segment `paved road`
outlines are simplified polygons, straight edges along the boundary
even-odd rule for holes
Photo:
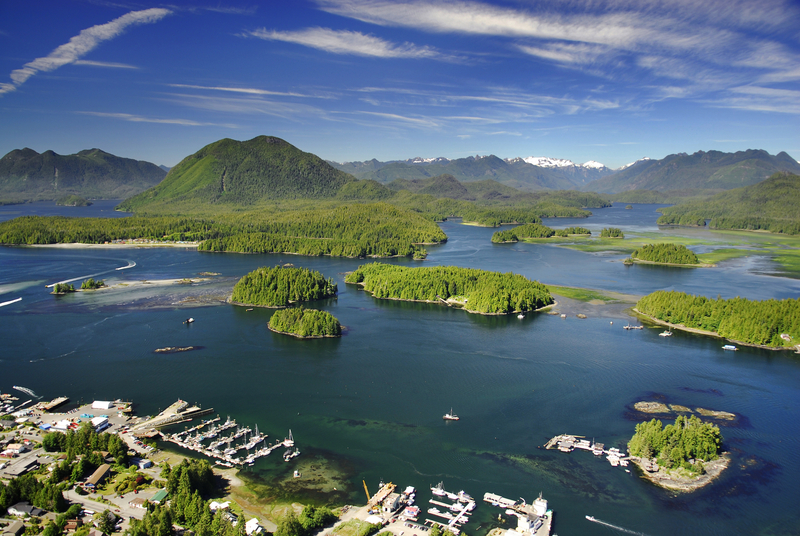
[[[71,502],[81,504],[86,509],[99,513],[107,509],[113,512],[117,515],[126,518],[132,517],[140,519],[144,516],[145,509],[133,508],[128,505],[128,501],[133,497],[138,495],[131,494],[127,494],[124,499],[108,499],[115,505],[111,505],[94,500],[89,496],[82,496],[71,489],[63,492],[64,497]]]

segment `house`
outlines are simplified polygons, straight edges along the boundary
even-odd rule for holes
[[[111,469],[110,464],[103,464],[88,478],[83,487],[90,490],[94,490],[109,476]]]
[[[5,468],[4,472],[7,476],[11,478],[15,478],[35,469],[39,466],[37,459],[28,459],[26,460],[22,460],[17,462],[12,465]]]
[[[238,516],[229,511],[225,511],[222,515],[222,518],[228,521],[232,526],[236,526],[238,522]]]
[[[6,450],[16,455],[20,454],[27,451],[28,449],[24,444],[18,443],[12,443],[7,446]]]
[[[245,526],[246,534],[249,536],[256,534],[260,534],[264,532],[264,528],[260,524],[257,518],[253,518],[246,522]]]
[[[129,461],[130,465],[134,465],[141,469],[145,469],[150,467],[154,464],[149,460],[136,457],[132,457]]]
[[[64,532],[75,532],[83,524],[80,518],[74,519],[68,519],[64,527]]]
[[[26,502],[21,502],[9,507],[7,510],[9,515],[20,516],[20,517],[27,516],[40,516],[45,513],[44,511],[31,505],[30,503]]]
[[[128,503],[130,507],[135,508],[145,509],[145,507],[146,499],[139,497],[132,499],[129,503]]]
[[[2,536],[19,536],[24,533],[24,529],[25,527],[22,521],[17,520],[5,527],[2,533],[1,532]]]
[[[160,504],[167,496],[167,491],[163,489],[156,492],[156,493],[150,500],[150,502],[152,502],[156,504]]]
[[[214,513],[218,510],[227,510],[230,506],[230,501],[226,501],[221,503],[216,501],[212,501],[209,505],[209,508],[212,513]]]
[[[106,518],[110,520],[112,524],[116,524],[117,518],[117,516],[113,513],[109,511],[105,511]],[[99,528],[100,525],[102,521],[103,513],[100,513],[97,517],[93,522],[94,525]]]

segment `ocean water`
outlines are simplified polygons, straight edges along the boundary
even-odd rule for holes
[[[746,348],[724,353],[721,340],[677,332],[670,339],[660,338],[657,326],[630,332],[620,328],[630,320],[623,305],[609,306],[583,320],[535,314],[524,317],[482,317],[438,305],[379,301],[343,282],[344,275],[364,260],[272,255],[208,254],[182,248],[144,249],[73,249],[0,247],[0,303],[21,297],[22,301],[0,308],[0,391],[18,394],[11,385],[24,385],[47,399],[66,394],[73,402],[120,398],[133,400],[138,414],[155,413],[181,397],[269,433],[271,440],[284,437],[290,428],[303,455],[287,465],[277,454],[259,461],[245,476],[267,484],[315,461],[336,471],[341,484],[325,493],[295,490],[298,500],[363,504],[363,479],[373,492],[380,480],[418,487],[421,507],[430,497],[427,487],[443,481],[449,491],[464,490],[479,499],[486,492],[532,501],[541,491],[555,513],[555,534],[614,534],[620,531],[585,520],[587,514],[627,530],[647,534],[795,534],[799,525],[797,481],[800,477],[800,360],[793,354]],[[739,295],[754,299],[798,297],[799,281],[770,275],[766,261],[730,262],[711,270],[622,265],[623,255],[584,253],[541,244],[492,245],[489,240],[494,230],[443,222],[448,243],[430,248],[428,261],[391,260],[409,266],[444,264],[520,273],[546,283],[645,294],[661,288],[728,297]],[[718,481],[690,495],[676,495],[581,451],[565,454],[540,448],[552,436],[567,432],[623,447],[642,418],[632,407],[641,399],[735,412],[737,421],[720,426],[734,462]],[[339,283],[339,296],[314,305],[332,313],[348,328],[341,339],[301,341],[271,333],[266,326],[272,310],[247,311],[223,302],[236,280],[256,267],[287,263],[318,270]],[[557,226],[580,224],[595,229],[613,225],[628,231],[657,231],[655,205],[639,205],[625,212],[620,204],[584,220],[550,222]],[[219,273],[193,285],[134,285],[111,290],[54,297],[44,285],[94,274],[112,284],[198,276],[202,272]],[[480,535],[495,526],[499,510],[481,502],[465,532]],[[163,355],[152,352],[158,347],[200,345],[197,351]],[[450,407],[462,418],[456,423],[441,420]]]

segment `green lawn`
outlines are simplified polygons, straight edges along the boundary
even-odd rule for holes
[[[551,285],[546,285],[553,295],[554,294],[568,298],[586,302],[597,300],[605,302],[614,302],[618,300],[607,295],[601,291],[590,289],[567,287]]]

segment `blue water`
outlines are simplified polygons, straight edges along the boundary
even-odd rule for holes
[[[374,489],[380,479],[421,488],[420,503],[428,500],[427,487],[442,480],[450,491],[463,489],[477,498],[487,491],[532,501],[541,490],[555,512],[554,532],[561,534],[610,534],[614,529],[585,520],[588,514],[625,529],[648,534],[794,534],[799,525],[797,481],[800,477],[800,362],[795,355],[747,348],[725,353],[717,339],[681,333],[664,340],[656,327],[630,333],[620,328],[629,320],[623,305],[591,310],[588,320],[539,315],[525,317],[482,317],[435,305],[379,301],[343,282],[343,274],[365,261],[283,255],[206,254],[187,249],[106,249],[0,248],[0,302],[22,297],[22,301],[0,309],[0,391],[22,384],[47,398],[64,394],[77,400],[132,398],[139,414],[154,413],[180,398],[206,406],[282,439],[290,427],[303,453],[295,466],[314,461],[335,465],[344,480],[337,490],[308,497],[334,503],[363,503],[362,478]],[[521,273],[544,282],[643,294],[662,288],[757,299],[799,296],[798,280],[771,276],[757,263],[728,264],[716,269],[683,269],[621,265],[622,255],[585,253],[539,244],[494,245],[489,242],[493,230],[444,222],[448,243],[429,248],[429,259],[423,263],[402,259],[390,261],[411,266],[447,264]],[[737,413],[737,422],[721,429],[734,462],[719,481],[688,496],[675,496],[584,452],[565,454],[538,448],[557,433],[574,433],[622,447],[641,418],[631,408],[637,400],[654,400]],[[316,269],[339,283],[339,297],[314,305],[332,312],[348,329],[339,340],[300,341],[268,332],[270,310],[247,311],[222,302],[238,278],[254,268],[281,262]],[[198,276],[201,271],[221,274],[191,285],[127,288],[54,297],[44,285],[97,272],[111,283]],[[636,205],[633,212],[611,207],[575,224],[596,227],[627,225],[629,230],[657,231],[653,206]],[[259,462],[247,475],[269,484],[295,468],[273,455]],[[482,503],[465,529],[469,534],[485,534],[501,511]],[[200,345],[203,350],[169,355],[153,354],[156,347]],[[462,418],[453,424],[440,419],[452,407]],[[188,326],[181,322],[190,315],[197,320]]]

